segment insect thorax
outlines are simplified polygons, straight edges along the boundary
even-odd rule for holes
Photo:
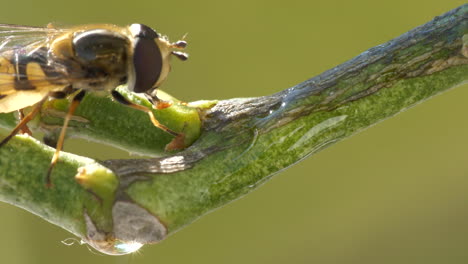
[[[125,83],[127,80],[129,49],[128,39],[120,33],[104,29],[96,29],[79,32],[69,33],[54,40],[51,44],[50,53],[50,57],[53,62],[65,66],[67,78],[73,88],[94,91],[109,91],[114,89],[119,85]]]

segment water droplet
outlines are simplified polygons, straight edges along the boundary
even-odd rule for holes
[[[95,249],[102,253],[109,255],[124,255],[132,253],[137,251],[144,245],[140,243],[132,241],[128,242],[123,241],[115,239],[116,240],[106,241],[87,241],[87,243]]]
[[[116,243],[114,247],[115,247],[116,251],[119,254],[127,254],[135,252],[139,250],[143,245],[143,244],[136,242],[131,242],[127,243]]]

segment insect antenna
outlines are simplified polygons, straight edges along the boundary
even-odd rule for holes
[[[182,61],[186,61],[188,58],[188,54],[183,52],[176,51],[172,51],[171,54],[175,56]]]

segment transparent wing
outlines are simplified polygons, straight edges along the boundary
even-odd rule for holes
[[[19,79],[28,80],[32,86],[39,87],[50,86],[51,83],[59,86],[66,85],[73,81],[67,78],[67,66],[56,60],[50,59],[49,54],[49,43],[62,34],[69,32],[70,28],[58,28],[50,26],[46,27],[39,27],[8,24],[0,24],[0,94],[10,94],[14,92],[14,85]],[[27,67],[32,67],[32,69],[27,69],[27,76],[24,71],[17,69],[18,65],[15,64],[15,60],[18,61],[18,56],[28,59]],[[29,65],[32,60],[34,65]]]
[[[42,83],[55,82],[64,82],[60,80],[64,78],[66,70],[65,66],[56,61],[51,61],[48,57],[48,44],[59,35],[65,33],[70,30],[65,28],[43,27],[39,27],[8,24],[0,24],[0,94],[4,94],[11,89],[12,84],[17,79],[27,79]],[[38,67],[33,71],[28,71],[28,76],[26,76],[16,69],[17,65],[14,64],[15,56],[29,57],[34,57],[32,61],[36,62]],[[44,86],[39,83],[38,86]]]
[[[69,29],[62,29],[50,27],[39,27],[27,26],[8,24],[0,24],[0,53],[19,47],[26,47],[31,45],[35,45],[34,46],[47,44],[49,41],[58,35],[67,31]]]
[[[68,79],[66,66],[54,60],[50,60],[49,56],[48,44],[59,35],[67,32],[68,29],[61,29],[49,27],[36,27],[6,24],[0,24],[0,113],[14,111],[35,104],[51,92],[64,90],[73,80]],[[24,63],[20,66],[26,67],[26,70],[19,70],[20,65],[14,62],[22,59],[28,59],[28,63]]]
[[[62,60],[58,60],[50,56],[49,44],[58,37],[72,30],[68,28],[40,27],[36,27],[6,24],[0,24],[0,112],[9,112],[23,108],[39,101],[52,92],[61,91],[71,84],[97,82],[102,82],[104,77],[91,77],[87,74],[78,72],[71,72],[70,65],[70,61]],[[80,68],[75,65],[73,69],[79,72]],[[18,63],[23,60],[24,63]]]

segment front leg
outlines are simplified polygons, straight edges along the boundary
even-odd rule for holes
[[[166,150],[170,151],[171,150],[182,149],[186,147],[184,142],[185,138],[185,134],[176,132],[170,129],[159,122],[155,117],[152,111],[145,107],[131,102],[114,89],[111,93],[112,97],[118,102],[125,105],[130,107],[147,113],[148,114],[153,125],[170,134],[176,137],[166,146]]]

